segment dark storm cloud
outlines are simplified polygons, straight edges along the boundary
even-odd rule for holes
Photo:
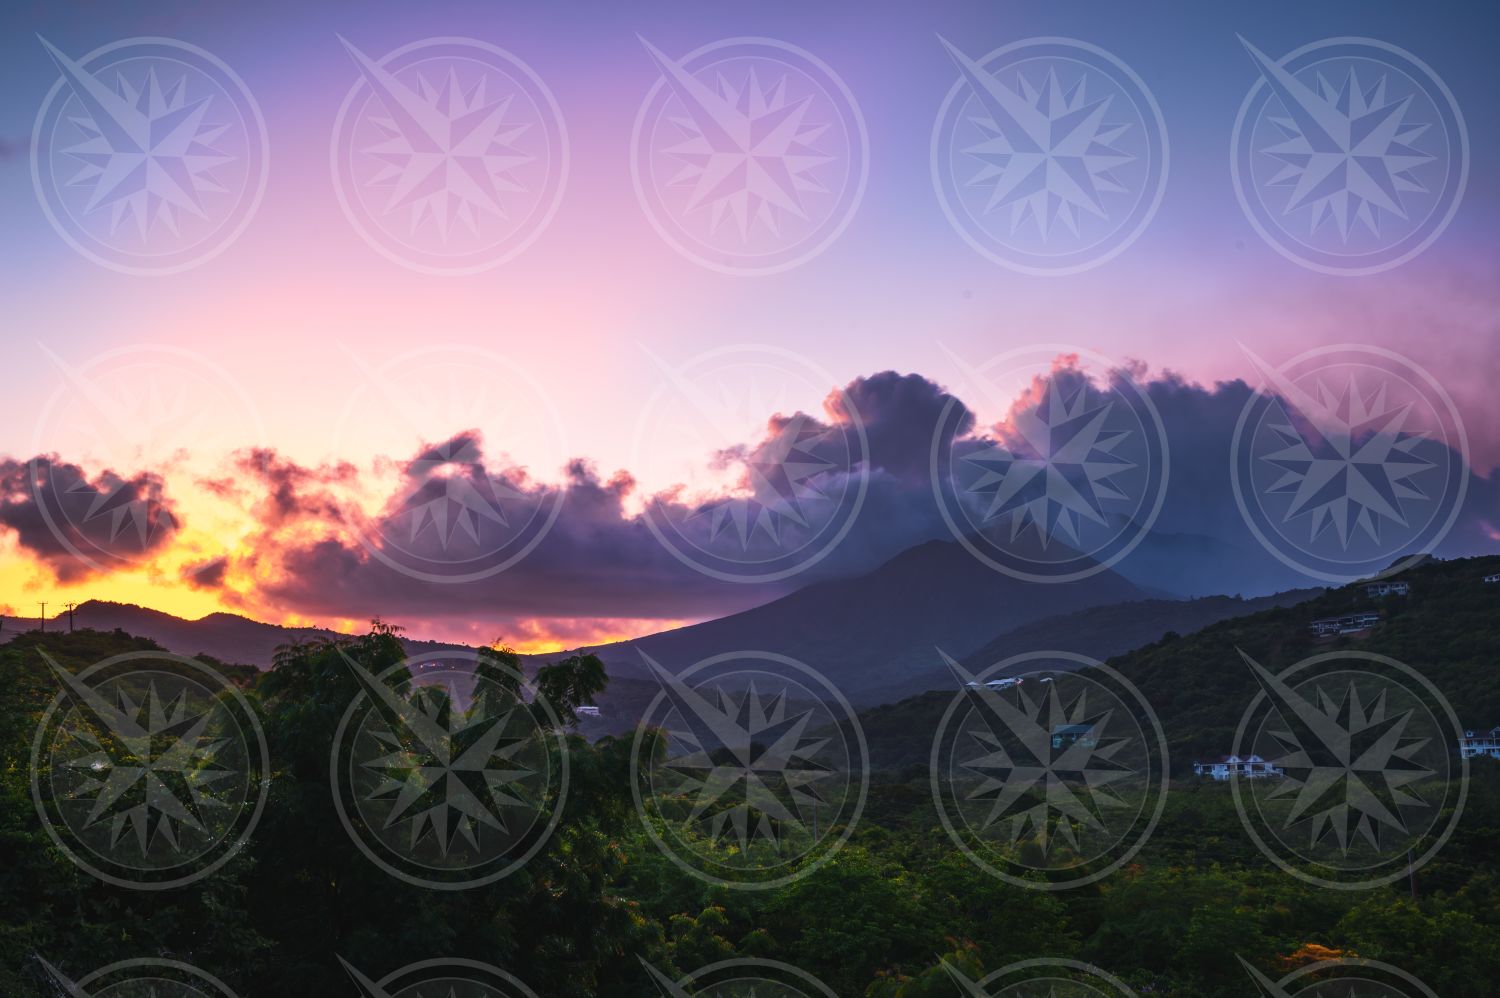
[[[52,455],[40,455],[29,461],[0,460],[0,526],[12,531],[17,543],[50,569],[60,582],[69,582],[141,561],[164,548],[181,524],[181,518],[166,495],[162,478],[147,470],[126,478],[109,469],[90,479],[82,468]]]
[[[818,516],[836,516],[863,489],[858,513],[843,540],[810,570],[771,584],[737,584],[708,577],[681,561],[659,541],[639,510],[644,504],[658,524],[671,523],[688,541],[707,544],[715,535],[717,506],[672,488],[647,497],[627,471],[605,476],[585,460],[572,460],[559,483],[539,483],[519,470],[492,466],[479,432],[466,429],[385,466],[398,486],[374,501],[374,522],[361,521],[353,498],[371,485],[348,463],[306,467],[268,448],[239,453],[232,477],[198,483],[203,489],[248,510],[253,530],[236,552],[189,566],[184,577],[194,587],[243,590],[245,607],[344,617],[522,619],[678,619],[716,616],[765,602],[811,581],[865,571],[923,540],[951,538],[931,489],[930,450],[938,424],[961,455],[1019,441],[1016,417],[1045,401],[1041,380],[993,426],[979,427],[972,412],[944,388],[918,375],[881,371],[830,394],[821,412],[771,416],[761,437],[725,451],[725,460],[744,470],[795,445],[820,469],[802,485],[807,523],[782,523],[776,540],[751,533],[749,544],[793,546],[816,533]],[[1239,379],[1208,386],[1135,368],[1111,376],[1132,379],[1148,396],[1167,430],[1171,459],[1170,489],[1150,536],[1115,568],[1141,585],[1178,594],[1269,591],[1311,584],[1264,551],[1241,519],[1229,475],[1229,441],[1253,389]],[[107,472],[90,481],[76,465],[48,457],[0,464],[0,525],[64,580],[93,571],[68,550],[71,543],[105,565],[136,559],[166,544],[178,522],[159,478],[145,472],[127,480]],[[394,555],[435,561],[498,526],[482,517],[465,519],[463,506],[436,502],[456,490],[525,523],[527,516],[557,508],[556,519],[527,554],[499,573],[456,585],[426,580],[393,568]],[[1463,514],[1438,551],[1447,556],[1500,551],[1500,479],[1472,475]],[[1085,376],[1063,358],[1051,376],[1065,397],[1083,386]],[[110,512],[137,502],[151,516],[142,522]],[[98,495],[111,497],[100,514]],[[747,469],[742,484],[757,486]]]
[[[956,420],[959,434],[966,434],[972,430],[973,416],[949,393],[922,376],[887,371],[854,380],[842,392],[859,413],[867,438],[872,467],[903,483],[927,489],[930,478],[929,453],[935,430],[948,407],[952,405],[959,411]]]
[[[182,580],[194,588],[212,590],[222,587],[228,566],[228,558],[222,556],[199,563],[184,566],[181,573]]]
[[[812,458],[829,466],[807,486],[834,498],[806,502],[810,517],[829,514],[825,503],[849,503],[864,480],[862,506],[850,532],[813,571],[773,584],[749,585],[712,579],[681,561],[661,544],[642,515],[627,511],[638,487],[628,472],[605,478],[585,460],[572,460],[562,484],[551,487],[485,464],[482,438],[472,429],[427,447],[400,465],[405,487],[383,503],[380,522],[365,525],[364,539],[379,546],[396,537],[405,553],[441,560],[445,545],[465,541],[449,521],[446,535],[434,525],[410,535],[410,510],[440,484],[431,474],[441,467],[444,487],[457,477],[481,493],[493,489],[521,509],[561,503],[556,520],[533,550],[507,570],[468,584],[443,584],[412,578],[385,563],[353,532],[331,494],[348,481],[343,471],[301,467],[275,454],[261,452],[242,464],[275,498],[261,498],[253,558],[261,567],[276,566],[262,581],[257,595],[283,607],[345,616],[371,613],[540,615],[674,618],[711,616],[755,605],[815,579],[867,569],[914,544],[943,534],[928,482],[927,455],[939,412],[950,399],[938,386],[918,376],[887,372],[859,380],[830,396],[823,413],[782,415],[769,419],[765,437],[726,451],[725,460],[755,462],[788,443],[805,446]],[[647,498],[654,521],[682,530],[688,541],[708,545],[715,529],[711,509],[668,490]],[[802,541],[797,523],[781,523],[777,541],[751,535],[750,541],[795,547]],[[854,426],[865,429],[862,445]]]
[[[954,446],[969,454],[999,442],[1016,443],[1015,416],[1044,402],[1046,382],[1039,381],[996,426],[977,428],[972,413],[940,386],[920,376],[883,372],[856,381],[830,396],[822,414],[777,415],[768,421],[765,437],[727,450],[725,460],[755,462],[793,443],[829,466],[809,482],[828,496],[848,496],[861,475],[866,485],[858,517],[841,543],[811,570],[779,583],[747,585],[714,580],[676,559],[657,539],[631,502],[638,486],[626,472],[605,479],[586,461],[574,460],[560,485],[539,485],[519,473],[487,468],[480,434],[466,430],[399,465],[410,486],[440,466],[479,489],[500,488],[521,508],[561,502],[558,518],[533,551],[503,572],[464,584],[442,584],[410,577],[385,564],[351,533],[333,493],[352,479],[349,467],[306,469],[270,452],[258,452],[242,466],[264,483],[254,557],[260,567],[257,597],[302,612],[355,616],[373,614],[428,616],[676,618],[707,617],[746,608],[821,578],[868,570],[904,549],[926,540],[950,537],[933,496],[929,466],[934,431],[945,410]],[[1267,591],[1311,584],[1262,550],[1240,518],[1229,477],[1228,444],[1252,389],[1239,380],[1203,387],[1166,372],[1149,378],[1138,368],[1111,377],[1136,379],[1167,427],[1172,475],[1166,500],[1149,539],[1115,568],[1144,586],[1184,594]],[[1497,549],[1496,482],[1475,477],[1465,515],[1441,551],[1458,554]],[[407,536],[411,494],[404,491],[386,501],[375,535],[398,537],[406,549],[440,559],[443,537],[435,527]],[[693,505],[678,489],[648,497],[652,514],[705,542],[713,531],[712,506]],[[1064,359],[1051,376],[1066,397],[1083,386],[1085,376]],[[869,466],[849,467],[848,453],[859,453],[855,423],[844,407],[852,405],[864,430]],[[803,526],[787,524],[777,543],[795,546]]]

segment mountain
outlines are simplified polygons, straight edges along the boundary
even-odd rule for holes
[[[756,650],[784,654],[815,669],[835,685],[856,705],[882,702],[894,690],[911,692],[913,676],[929,675],[938,661],[936,647],[954,656],[966,656],[1002,632],[1060,613],[1142,599],[1149,594],[1109,569],[1078,581],[1050,584],[1020,581],[986,567],[955,541],[931,541],[906,550],[865,575],[815,583],[772,602],[734,615],[633,640],[585,649],[601,656],[612,676],[648,678],[641,652],[677,672],[707,657],[733,651]]]
[[[1189,600],[1149,599],[1102,605],[1039,619],[1005,631],[959,659],[965,670],[976,674],[1009,656],[1028,651],[1049,650],[1068,651],[1102,661],[1168,637],[1186,635],[1216,623],[1270,609],[1293,606],[1317,597],[1322,589],[1293,590],[1255,599],[1221,596]],[[893,682],[844,691],[854,705],[890,704],[933,690],[932,703],[945,706],[955,683],[948,666],[935,662],[936,654],[928,654]],[[613,668],[611,686],[603,702],[605,717],[584,723],[582,730],[591,737],[628,731],[660,689],[656,682],[624,677]],[[889,732],[880,754],[904,759],[903,751],[892,749]],[[652,638],[633,643],[632,647],[649,646]],[[949,643],[938,644],[946,651]]]

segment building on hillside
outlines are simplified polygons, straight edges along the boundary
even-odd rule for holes
[[[1097,738],[1094,733],[1095,725],[1091,724],[1064,724],[1053,726],[1051,733],[1051,744],[1053,749],[1065,749],[1081,742],[1085,747],[1092,748],[1097,746]]]
[[[1380,622],[1380,614],[1376,611],[1362,611],[1341,616],[1317,619],[1310,623],[1309,628],[1316,637],[1328,637],[1351,634],[1370,629]]]
[[[1409,594],[1410,588],[1409,583],[1402,581],[1383,581],[1365,584],[1364,589],[1367,596],[1373,598],[1384,597],[1390,595],[1396,595],[1405,596]]]
[[[1500,584],[1500,573],[1489,575],[1483,578],[1483,582],[1487,584]]]
[[[1479,756],[1487,756],[1500,759],[1500,725],[1485,732],[1465,731],[1459,742],[1460,754],[1462,758],[1471,758]]]
[[[582,705],[575,708],[575,713],[581,717],[597,717],[601,716],[599,707],[592,705]]]
[[[1236,755],[1224,756],[1210,762],[1194,762],[1193,767],[1195,775],[1209,777],[1215,780],[1223,781],[1235,777],[1247,779],[1260,779],[1279,778],[1284,776],[1284,770],[1276,766],[1259,756],[1254,754],[1243,757]]]
[[[1023,678],[1015,677],[1013,678],[1002,678],[987,680],[982,685],[991,689],[1004,689],[1019,685],[1023,682]],[[970,681],[965,684],[968,687],[977,687],[981,685],[978,681]]]

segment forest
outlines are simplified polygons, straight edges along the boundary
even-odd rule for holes
[[[178,888],[146,891],[110,883],[81,869],[41,823],[31,779],[34,741],[59,690],[57,667],[75,674],[111,657],[157,653],[151,642],[119,632],[23,633],[0,648],[0,994],[23,996],[60,994],[47,964],[73,977],[116,960],[159,955],[209,969],[242,996],[356,994],[342,960],[375,977],[414,960],[461,956],[506,969],[542,996],[638,996],[658,993],[651,967],[671,976],[738,956],[778,960],[813,974],[838,996],[956,995],[954,969],[975,980],[1011,962],[1040,957],[1068,958],[1104,968],[1140,994],[1220,998],[1257,993],[1245,963],[1275,977],[1341,955],[1381,960],[1414,975],[1440,996],[1490,996],[1500,957],[1500,761],[1474,759],[1461,820],[1439,852],[1412,875],[1370,890],[1331,890],[1290,875],[1267,860],[1246,835],[1227,784],[1194,777],[1193,760],[1227,752],[1241,708],[1256,686],[1236,651],[1280,668],[1316,652],[1362,649],[1400,658],[1432,679],[1472,728],[1500,722],[1500,594],[1476,584],[1492,560],[1429,563],[1408,573],[1412,594],[1379,603],[1383,621],[1373,632],[1317,644],[1308,632],[1308,620],[1371,603],[1356,586],[1331,590],[1306,603],[1236,618],[1185,636],[1171,635],[1110,662],[1157,706],[1172,750],[1170,793],[1153,835],[1126,866],[1092,883],[1068,890],[1035,890],[983,874],[938,826],[925,760],[944,694],[932,693],[862,713],[873,766],[864,813],[835,857],[773,889],[748,891],[706,882],[679,867],[657,847],[633,804],[630,736],[586,740],[575,732],[575,711],[608,690],[602,666],[588,655],[561,655],[529,679],[552,708],[536,715],[549,753],[565,755],[570,784],[554,829],[528,861],[500,879],[465,890],[432,890],[387,874],[352,846],[330,796],[328,753],[341,717],[361,689],[350,660],[393,679],[400,696],[415,697],[396,628],[377,621],[366,635],[284,648],[269,672],[213,661],[259,718],[272,764],[260,821],[240,849],[210,875]],[[502,649],[481,651],[479,668],[504,676],[515,657]]]

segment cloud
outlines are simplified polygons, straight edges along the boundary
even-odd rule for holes
[[[964,435],[972,430],[972,417],[956,398],[930,380],[917,374],[898,374],[892,370],[856,379],[830,399],[847,398],[858,413],[863,424],[873,467],[900,482],[928,489],[930,478],[929,453],[935,430],[948,406],[958,407],[958,432]]]
[[[978,428],[972,412],[942,387],[921,376],[886,371],[858,379],[830,395],[821,412],[770,416],[763,435],[725,450],[720,458],[746,469],[738,484],[753,495],[768,487],[747,470],[794,447],[813,471],[802,483],[805,512],[761,532],[749,531],[745,552],[799,545],[863,482],[863,500],[850,531],[829,555],[806,573],[772,583],[748,586],[710,578],[677,558],[655,537],[650,523],[668,524],[690,543],[709,546],[735,527],[720,510],[722,497],[690,497],[674,488],[644,498],[647,513],[632,513],[637,483],[624,471],[605,478],[587,461],[573,460],[561,484],[542,485],[515,469],[491,466],[481,433],[467,429],[390,465],[397,472],[390,492],[376,500],[374,517],[362,519],[339,493],[361,486],[361,476],[348,466],[308,469],[268,451],[248,455],[240,467],[261,488],[251,549],[239,557],[255,578],[249,598],[289,612],[357,617],[485,619],[523,634],[537,619],[693,619],[720,615],[765,602],[811,581],[868,570],[915,543],[951,537],[939,513],[930,482],[930,446],[945,411],[951,444],[969,454],[997,445],[1021,447],[1024,418],[1050,402],[1045,379],[1032,385],[994,426]],[[1240,379],[1204,387],[1170,372],[1151,375],[1140,364],[1106,376],[1135,380],[1162,418],[1171,452],[1171,486],[1151,536],[1116,568],[1145,586],[1180,593],[1265,591],[1311,584],[1261,547],[1241,519],[1229,475],[1229,441],[1253,389]],[[464,559],[483,550],[489,531],[517,530],[555,508],[555,518],[527,554],[501,572],[451,585],[400,569]],[[1469,516],[1443,551],[1494,550],[1492,533]],[[1050,379],[1067,399],[1088,381],[1070,358],[1060,358]],[[1475,477],[1471,496],[1494,510],[1495,482]],[[487,506],[507,512],[507,525],[485,518]],[[867,459],[850,465],[851,452]]]
[[[28,461],[0,460],[0,526],[12,530],[18,543],[65,583],[143,562],[166,548],[184,522],[174,503],[168,500],[163,479],[153,471],[141,471],[127,478],[110,469],[91,477],[79,466],[52,455],[39,455]]]
[[[256,526],[247,547],[232,564],[254,579],[247,598],[284,612],[349,616],[461,617],[482,614],[518,622],[537,616],[558,618],[681,619],[712,617],[768,601],[810,581],[868,569],[908,547],[944,534],[928,481],[928,447],[948,393],[921,376],[883,371],[830,394],[821,413],[776,414],[768,419],[763,437],[726,450],[721,459],[749,469],[792,445],[804,448],[810,467],[821,468],[802,482],[801,513],[774,517],[776,534],[751,530],[743,554],[752,559],[764,545],[773,553],[797,548],[863,495],[851,530],[813,570],[777,582],[749,585],[711,578],[677,557],[659,541],[650,524],[679,533],[683,551],[733,544],[732,527],[715,526],[720,497],[689,497],[676,488],[643,498],[648,512],[637,512],[636,481],[625,471],[604,477],[587,460],[572,460],[560,485],[540,484],[514,468],[491,466],[478,431],[464,430],[392,465],[398,472],[368,518],[356,513],[354,497],[363,484],[350,468],[306,468],[268,451],[244,455],[240,487],[258,490],[250,500]],[[421,577],[421,568],[480,559],[487,543],[509,530],[524,538],[528,525],[545,519],[555,506],[555,516],[524,557],[498,573],[456,585]],[[776,500],[747,470],[739,485],[750,493],[753,518]],[[507,523],[495,522],[489,510],[505,515]]]
[[[223,585],[228,564],[228,558],[223,556],[184,566],[181,572],[181,579],[193,588],[208,590],[220,589]]]
[[[224,601],[258,616],[360,620],[372,616],[525,641],[585,639],[726,614],[766,602],[818,580],[865,572],[917,543],[952,539],[932,490],[930,449],[936,432],[963,457],[995,447],[1024,448],[1026,421],[1051,399],[1047,380],[1038,380],[987,427],[949,390],[920,375],[887,371],[856,379],[830,395],[818,413],[771,414],[758,437],[726,449],[719,458],[741,471],[736,500],[671,488],[646,497],[626,470],[605,475],[585,459],[573,459],[559,482],[542,482],[487,452],[483,434],[471,428],[361,469],[345,462],[305,466],[269,448],[235,454],[233,475],[196,483],[204,491],[240,506],[249,529],[233,551],[182,568],[184,585],[219,592]],[[1170,489],[1152,533],[1115,568],[1145,587],[1181,594],[1261,592],[1313,584],[1263,549],[1241,517],[1229,473],[1229,443],[1253,389],[1242,379],[1204,385],[1138,365],[1102,376],[1135,382],[1166,427],[1171,459]],[[0,464],[0,523],[63,580],[131,563],[163,549],[181,523],[160,479],[147,471],[127,479],[107,471],[90,480],[77,466],[53,457]],[[821,539],[820,531],[854,509],[859,508],[842,539],[807,572],[755,585],[713,579],[675,555],[656,535],[669,527],[685,551],[739,542],[746,558]],[[1475,474],[1462,516],[1438,552],[1448,556],[1500,550],[1500,478]],[[791,451],[804,471],[791,492],[756,469]],[[1068,400],[1089,382],[1074,360],[1060,357],[1049,379]]]

